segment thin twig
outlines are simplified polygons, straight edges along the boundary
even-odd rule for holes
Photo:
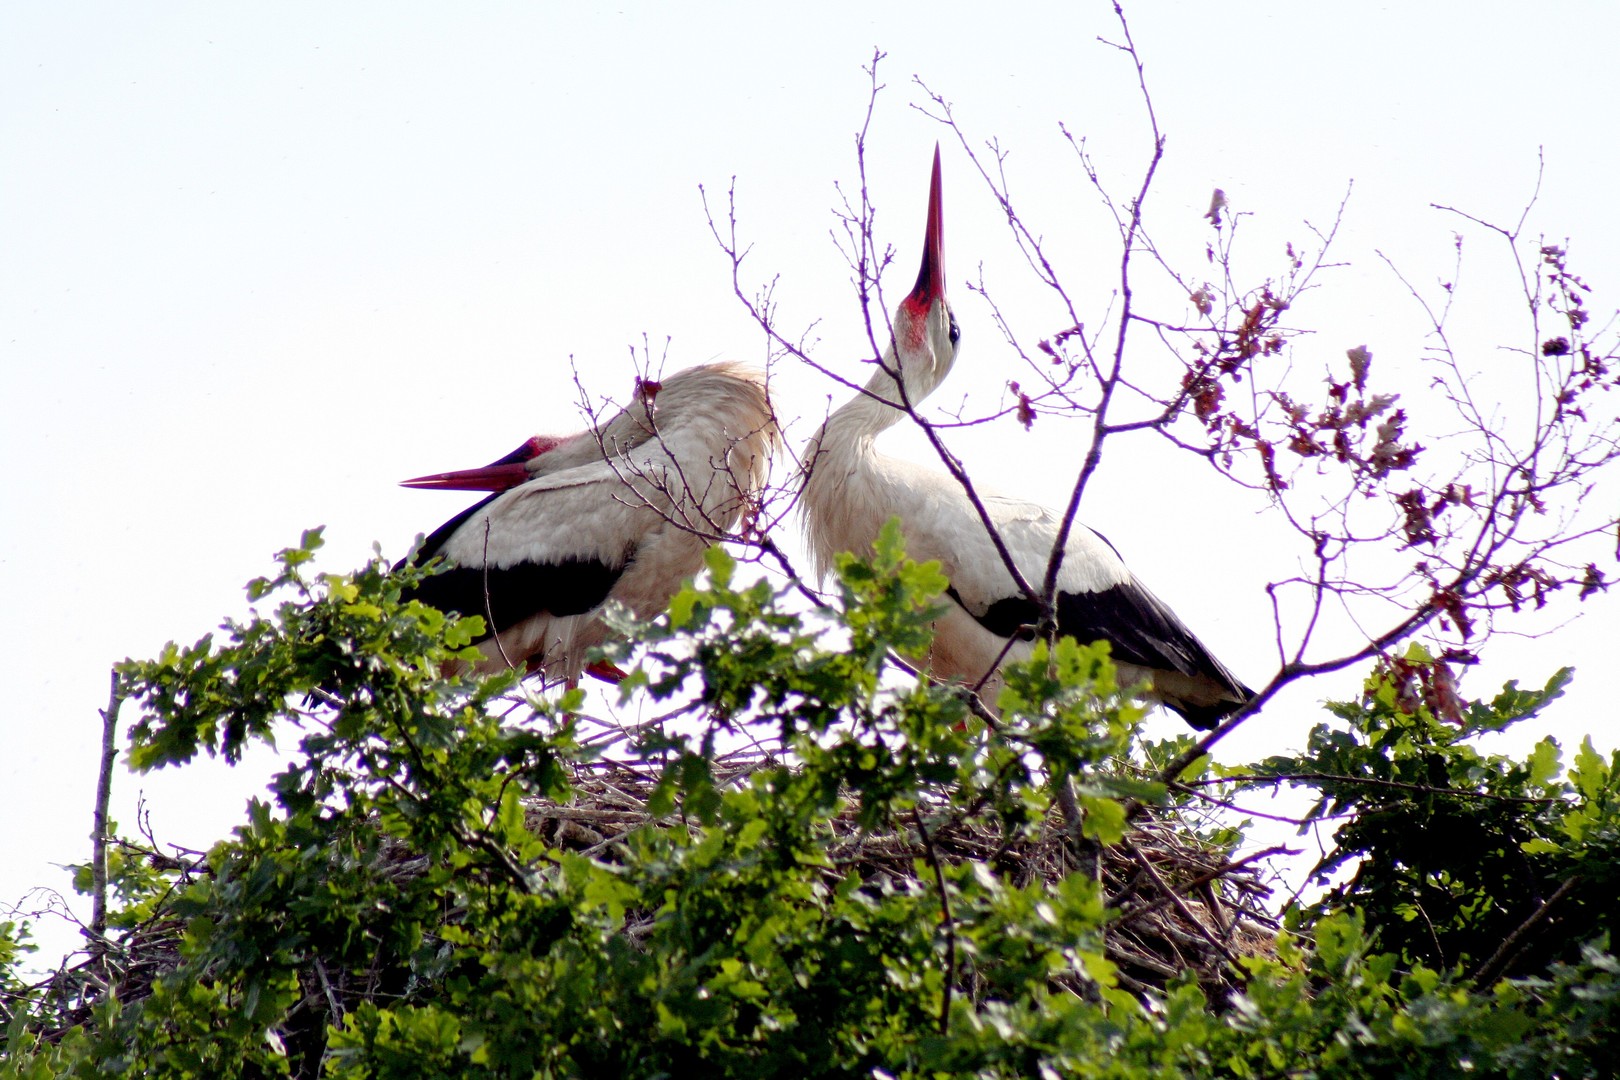
[[[1474,973],[1471,980],[1478,986],[1483,986],[1496,979],[1510,962],[1523,939],[1546,919],[1551,909],[1571,892],[1579,880],[1579,875],[1572,875],[1560,884],[1557,890],[1537,907],[1529,917],[1507,936],[1495,952]]]
[[[1126,839],[1121,842],[1127,851],[1140,866],[1185,922],[1193,927],[1197,933],[1229,963],[1235,963],[1236,959],[1224,945],[1187,908],[1178,890],[1167,883],[1152,862],[1136,845]],[[1196,882],[1191,888],[1203,882]],[[1138,916],[1145,909],[1139,909]]]
[[[116,734],[119,712],[123,697],[119,673],[115,669],[111,674],[108,707],[100,712],[103,723],[101,756],[93,817],[92,848],[92,915],[89,931],[92,952],[104,951],[107,920],[107,836],[109,825],[108,817],[113,768],[116,760]]]
[[[912,808],[912,815],[926,854],[927,859],[934,873],[941,906],[941,925],[945,935],[946,955],[946,965],[943,994],[938,1024],[941,1035],[948,1034],[950,1010],[955,976],[955,945],[954,922],[951,912],[945,878],[931,839],[916,808]]]
[[[328,1002],[332,1026],[339,1026],[344,1014],[344,1010],[330,982],[322,958],[317,955],[314,960],[314,967],[318,978]]]
[[[1194,788],[1232,783],[1269,784],[1280,782],[1305,783],[1328,781],[1409,791],[1418,793],[1482,799],[1518,804],[1549,805],[1560,802],[1558,798],[1513,796],[1377,778],[1325,773],[1293,773],[1289,774],[1248,774],[1178,781],[1183,788]]]
[[[1182,886],[1182,891],[1188,891],[1218,879],[1260,860],[1276,855],[1297,853],[1283,845],[1277,845],[1212,869],[1191,879]],[[1127,924],[1172,903],[1176,895],[1175,890],[1165,886],[1165,896],[1122,913],[1115,922],[1119,924]],[[1130,851],[1140,864],[1142,857],[1133,847]],[[1177,904],[1178,913],[1190,918],[1184,907]],[[1156,882],[1163,884],[1154,872]]]

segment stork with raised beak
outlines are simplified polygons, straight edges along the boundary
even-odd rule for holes
[[[864,390],[831,414],[809,445],[803,503],[809,546],[818,572],[825,575],[840,552],[868,553],[886,520],[899,516],[911,558],[939,561],[950,582],[947,611],[935,622],[935,640],[925,665],[935,677],[983,687],[985,699],[993,704],[999,680],[994,671],[1003,658],[1028,656],[1042,607],[1020,589],[961,483],[943,471],[885,457],[875,449],[875,439],[931,393],[948,375],[957,357],[960,333],[946,296],[940,156],[936,146],[921,269],[913,290],[900,303],[892,321],[893,341]],[[1110,543],[1099,533],[1075,521],[1061,552],[1054,612],[1058,632],[1083,642],[1108,641],[1123,684],[1143,684],[1148,694],[1198,728],[1212,728],[1253,696],[1164,603],[1134,577]],[[1039,590],[1059,536],[1060,516],[1048,507],[1000,495],[980,494],[981,503],[1023,580]]]
[[[587,430],[563,437],[537,436],[488,466],[409,479],[404,486],[495,492],[438,527],[409,559],[420,563],[442,554],[450,568],[425,580],[407,596],[443,610],[483,616],[488,634],[477,643],[484,657],[477,669],[492,672],[511,666],[574,682],[587,667],[586,652],[609,635],[601,616],[606,602],[617,601],[642,618],[658,614],[686,579],[703,570],[705,549],[731,532],[758,499],[780,436],[760,370],[719,362],[686,369],[659,382],[638,379],[630,405]]]

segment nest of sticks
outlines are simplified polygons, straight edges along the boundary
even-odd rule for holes
[[[853,870],[870,883],[892,882],[932,888],[918,873],[931,857],[946,865],[977,861],[992,865],[1022,887],[1039,880],[1054,883],[1077,870],[1099,879],[1115,916],[1104,937],[1105,954],[1117,965],[1121,985],[1137,994],[1164,989],[1171,981],[1191,973],[1214,1001],[1223,1001],[1239,984],[1239,958],[1273,953],[1278,923],[1264,908],[1271,891],[1265,883],[1261,853],[1234,860],[1227,849],[1200,837],[1193,825],[1173,811],[1150,810],[1136,819],[1120,845],[1078,843],[1058,808],[1035,839],[1008,841],[988,820],[951,818],[938,828],[929,823],[927,842],[913,823],[878,832],[861,826],[851,805],[835,820],[827,854],[836,874]],[[655,778],[632,767],[608,765],[578,770],[571,799],[565,804],[535,803],[528,810],[529,828],[557,847],[611,861],[613,847],[626,833],[658,823],[646,809]],[[714,769],[717,786],[735,785],[774,759],[756,750],[720,757]],[[919,817],[927,823],[936,818],[925,805]],[[634,937],[636,915],[627,927]]]
[[[1134,821],[1122,844],[1104,846],[1077,842],[1058,809],[1034,839],[1008,841],[986,821],[948,816],[946,807],[922,806],[917,821],[929,822],[926,844],[915,823],[903,822],[888,831],[861,827],[852,806],[835,819],[828,849],[831,875],[854,871],[873,885],[931,889],[933,882],[918,873],[931,857],[943,864],[983,861],[1021,885],[1056,881],[1078,870],[1099,879],[1115,916],[1104,934],[1105,953],[1117,966],[1121,986],[1139,994],[1157,991],[1190,972],[1215,1001],[1224,1001],[1240,980],[1239,957],[1270,954],[1277,923],[1263,908],[1268,895],[1258,854],[1233,861],[1226,849],[1201,838],[1192,824],[1170,812],[1151,810]],[[163,906],[145,923],[76,955],[22,996],[33,998],[33,1030],[47,1040],[89,1019],[94,1005],[114,994],[125,1003],[145,997],[154,981],[178,966],[183,923]],[[647,827],[679,827],[678,821],[654,818],[647,805],[655,783],[655,770],[599,762],[577,768],[571,797],[564,803],[536,801],[527,808],[528,826],[552,846],[612,862],[619,842],[630,832]],[[311,1013],[338,1015],[369,994],[367,978],[329,972],[316,957],[305,981]],[[723,756],[714,765],[719,786],[740,784],[754,770],[779,760],[756,749]],[[400,843],[384,847],[385,874],[409,878],[425,870],[425,859]],[[625,933],[635,941],[654,917],[651,913],[628,913]],[[199,856],[179,864],[182,882],[209,872]],[[11,1021],[13,995],[0,991],[0,1026]],[[153,850],[146,857],[176,863]]]

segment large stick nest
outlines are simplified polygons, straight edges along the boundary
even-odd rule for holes
[[[871,884],[934,889],[930,865],[980,861],[1022,886],[1081,872],[1101,880],[1113,917],[1102,937],[1106,954],[1118,967],[1120,984],[1138,994],[1162,989],[1173,980],[1189,973],[1219,1002],[1240,983],[1239,957],[1270,953],[1276,924],[1263,907],[1268,894],[1256,855],[1233,861],[1226,849],[1199,836],[1193,825],[1167,810],[1140,814],[1122,843],[1104,846],[1082,841],[1058,808],[1034,839],[1007,838],[987,820],[961,817],[945,805],[923,805],[915,820],[877,831],[858,824],[854,805],[835,818],[827,850],[831,874],[856,873]],[[148,921],[78,955],[22,995],[0,991],[0,1030],[9,1022],[17,999],[34,998],[32,1030],[47,1039],[88,1020],[95,1004],[113,994],[126,1003],[145,997],[154,981],[177,967],[183,926],[163,904]],[[625,835],[649,827],[683,827],[678,819],[655,819],[648,809],[656,772],[629,764],[578,766],[572,793],[566,802],[533,801],[526,816],[531,830],[555,847],[612,862]],[[312,956],[302,979],[307,999],[296,1009],[305,1024],[330,1022],[378,990],[376,974],[344,972]],[[731,754],[716,761],[714,778],[722,786],[740,784],[756,769],[777,760],[756,750]],[[400,843],[385,845],[383,874],[407,878],[423,871],[426,860]],[[203,859],[177,861],[154,851],[147,855],[180,870],[182,879],[208,873]],[[652,912],[631,912],[623,932],[634,942],[651,926]],[[1058,980],[1070,989],[1084,992],[1077,977]]]
[[[927,868],[930,858],[946,865],[977,861],[1009,875],[1015,885],[1055,881],[1079,871],[1099,879],[1114,916],[1104,935],[1105,954],[1118,966],[1121,985],[1138,993],[1163,989],[1174,979],[1191,973],[1216,1001],[1239,986],[1238,958],[1271,954],[1278,923],[1264,908],[1270,894],[1258,856],[1232,860],[1227,849],[1203,838],[1174,811],[1150,811],[1136,818],[1122,843],[1110,846],[1080,841],[1058,807],[1034,840],[1008,838],[986,818],[961,818],[945,806],[923,807],[919,817],[927,842],[915,823],[901,822],[889,830],[871,830],[857,822],[857,806],[849,805],[832,821],[833,835],[826,848],[833,874],[855,873],[873,885],[885,881],[933,889]],[[632,831],[659,823],[646,808],[656,777],[633,767],[613,765],[578,770],[572,798],[564,804],[536,803],[528,811],[529,827],[556,847],[611,861],[615,843]],[[738,784],[757,768],[775,760],[757,752],[737,752],[716,762],[715,778],[718,785]],[[627,928],[634,937],[639,918],[632,914]],[[638,917],[650,923],[651,912]]]

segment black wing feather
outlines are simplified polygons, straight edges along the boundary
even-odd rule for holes
[[[453,567],[429,578],[403,596],[443,610],[483,616],[492,633],[501,632],[543,611],[557,617],[586,613],[603,602],[624,571],[624,565],[613,567],[597,560],[569,558],[556,563],[521,563],[509,568]]]
[[[559,617],[585,613],[604,602],[624,571],[633,553],[615,567],[597,559],[569,557],[555,563],[521,563],[508,568],[450,567],[402,594],[402,600],[414,599],[444,611],[484,617],[489,632],[480,641],[543,612]],[[402,562],[423,563],[440,554],[452,536],[479,511],[505,493],[497,491],[445,522],[426,538],[415,556]]]
[[[1057,600],[1059,632],[1084,641],[1109,640],[1117,657],[1140,666],[1173,670],[1189,676],[1200,676],[1231,684],[1229,689],[1238,690],[1235,681],[1189,629],[1152,594],[1133,582],[1094,592],[1060,593]]]
[[[1206,678],[1225,688],[1241,702],[1252,695],[1157,597],[1133,581],[1092,592],[1060,592],[1057,598],[1058,633],[1082,642],[1109,641],[1114,659],[1148,669],[1169,670],[1191,677]],[[1001,598],[981,613],[976,613],[952,587],[947,593],[986,629],[1002,638],[1032,639],[1039,616],[1038,606],[1023,596]],[[1210,726],[1204,711],[1217,718],[1234,710],[1235,704],[1201,710],[1196,718],[1183,703],[1167,702],[1196,726]]]

